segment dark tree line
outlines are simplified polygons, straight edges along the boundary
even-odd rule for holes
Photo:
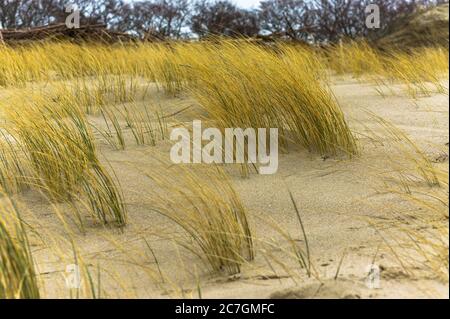
[[[371,31],[365,26],[366,15],[365,8],[371,3],[379,5],[381,20],[381,29],[387,28],[400,15],[411,13],[420,6],[430,7],[449,0],[262,0],[258,9],[251,10],[243,9],[226,0],[142,0],[133,2],[118,0],[0,0],[0,28],[24,28],[64,22],[66,18],[65,6],[70,3],[75,4],[80,11],[81,23],[106,23],[108,27],[117,31],[128,32],[143,38],[149,35],[155,35],[161,38],[181,38],[195,36],[201,38],[212,35],[239,36],[260,36],[307,41],[335,41],[343,37],[354,38],[367,35]]]

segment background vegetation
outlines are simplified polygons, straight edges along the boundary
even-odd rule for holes
[[[429,7],[448,2],[447,0],[365,0],[358,1],[350,0],[263,0],[257,9],[243,9],[226,0],[145,0],[135,1],[113,0],[73,0],[80,10],[82,23],[105,23],[111,29],[136,35],[141,38],[168,38],[175,39],[195,37],[202,38],[211,35],[242,36],[255,36],[305,41],[334,42],[344,37],[351,38],[366,36],[376,37],[380,35],[402,16],[409,14],[421,7]],[[0,28],[12,29],[32,27],[64,22],[68,14],[65,10],[66,0],[0,0]],[[371,31],[365,25],[366,14],[365,9],[371,2],[380,6],[381,28]]]

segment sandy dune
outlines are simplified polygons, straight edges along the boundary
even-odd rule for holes
[[[366,135],[368,130],[378,130],[368,110],[390,121],[403,130],[432,158],[439,158],[440,165],[448,170],[448,158],[440,157],[443,152],[448,154],[448,133],[449,105],[447,96],[439,95],[412,100],[395,87],[397,95],[380,96],[372,85],[349,78],[335,79],[332,88],[352,128],[358,135],[362,156],[353,159],[324,157],[296,149],[280,155],[279,169],[276,175],[265,176],[253,174],[247,179],[242,178],[236,168],[228,169],[235,187],[244,204],[248,208],[251,225],[256,237],[256,260],[246,265],[239,276],[213,275],[193,254],[177,246],[171,238],[183,233],[165,218],[151,211],[152,200],[147,190],[156,186],[142,174],[141,168],[164,166],[156,158],[161,156],[168,160],[170,143],[162,140],[156,147],[140,147],[130,144],[124,151],[116,151],[99,139],[99,149],[116,173],[122,187],[129,213],[129,223],[122,233],[93,224],[87,226],[86,234],[82,234],[69,222],[77,247],[94,273],[101,268],[102,295],[111,297],[167,298],[171,297],[236,298],[369,298],[448,297],[448,285],[423,270],[412,276],[403,270],[371,223],[387,227],[397,216],[392,212],[400,200],[392,194],[382,194],[383,180],[380,173],[389,168],[389,146],[375,143]],[[29,209],[26,218],[36,231],[32,236],[33,251],[46,297],[68,298],[70,294],[64,283],[65,268],[71,257],[70,245],[64,243],[64,228],[53,210],[35,190],[19,196]],[[287,255],[288,245],[271,226],[276,223],[303,245],[304,241],[287,189],[292,192],[300,211],[306,230],[311,252],[311,260],[318,278],[310,277]],[[189,110],[176,116],[177,120],[189,124],[196,115],[195,101],[188,97],[169,98],[154,90],[151,96],[167,114],[193,104]],[[381,289],[370,289],[365,283],[368,267],[373,262],[381,268]],[[268,266],[267,256],[274,256],[283,261],[283,266],[273,262]],[[61,252],[55,253],[54,246],[61,247]],[[91,121],[100,122],[100,118],[92,117]]]

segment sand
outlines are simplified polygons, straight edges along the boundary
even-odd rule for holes
[[[201,298],[427,298],[431,297],[448,298],[448,283],[419,268],[413,275],[406,272],[392,254],[372,222],[388,227],[397,218],[393,211],[400,201],[397,195],[382,194],[383,180],[380,174],[389,166],[389,147],[378,144],[361,134],[370,129],[377,130],[377,126],[368,110],[390,121],[403,130],[433,158],[448,154],[449,129],[448,125],[449,109],[448,98],[443,95],[435,95],[414,100],[404,94],[400,86],[394,88],[396,95],[379,96],[372,84],[359,82],[351,78],[335,79],[332,89],[361,145],[361,156],[353,158],[320,156],[301,149],[292,148],[288,153],[280,155],[278,172],[274,175],[253,175],[243,179],[236,168],[228,169],[232,182],[249,213],[251,227],[256,237],[256,260],[243,266],[242,272],[237,275],[214,274],[190,252],[176,245],[172,237],[184,234],[167,219],[151,211],[150,187],[156,187],[141,172],[142,167],[164,167],[156,158],[161,156],[168,159],[171,142],[162,141],[153,147],[136,146],[129,142],[125,150],[114,150],[97,136],[102,160],[109,163],[116,173],[123,191],[129,214],[129,223],[122,232],[89,223],[84,235],[69,220],[68,223],[79,251],[94,274],[100,268],[102,296],[126,298],[170,298],[174,297]],[[45,297],[67,298],[75,292],[66,288],[64,278],[66,266],[71,260],[72,250],[62,241],[66,237],[63,225],[49,204],[36,191],[30,190],[18,196],[29,209],[25,216],[36,231],[32,236],[32,249]],[[316,276],[309,277],[287,253],[289,245],[270,225],[274,222],[291,234],[302,248],[305,243],[288,191],[292,192],[298,206],[306,231]],[[190,105],[190,110],[176,115],[176,120],[190,125],[199,112],[194,100],[188,96],[168,97],[152,87],[151,98],[168,114]],[[370,264],[376,264],[381,271],[380,288],[375,288],[366,284]],[[270,267],[265,259],[270,255],[280,259],[287,269],[273,262]],[[442,156],[439,164],[448,170],[448,157]],[[101,118],[92,116],[91,121],[100,124]],[[55,254],[55,246],[62,249]],[[64,215],[64,205],[59,206]]]

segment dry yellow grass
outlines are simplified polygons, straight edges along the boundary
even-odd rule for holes
[[[441,188],[422,188],[415,185],[409,185],[407,194],[394,187],[388,187],[386,191],[401,198],[402,205],[393,209],[393,215],[397,216],[388,229],[384,227],[380,231],[392,253],[397,259],[404,271],[414,277],[419,277],[424,275],[428,278],[437,278],[447,283],[449,279],[449,233],[448,222],[449,216],[448,193],[448,171],[438,170]],[[406,181],[397,181],[402,184]],[[403,209],[406,204],[408,209]]]
[[[34,265],[26,232],[18,210],[15,201],[10,199],[2,192],[0,200],[0,299],[35,299],[40,297],[39,289],[35,275]]]
[[[397,83],[405,85],[405,91],[410,97],[415,98],[422,96],[428,96],[432,93],[437,93],[448,94],[448,90],[443,86],[442,81],[448,79],[449,69],[448,61],[449,57],[448,49],[439,47],[417,49],[414,53],[391,50],[381,52],[373,48],[367,42],[350,42],[342,43],[328,49],[323,58],[329,68],[338,74],[350,74],[358,78],[372,81],[382,88],[390,88],[390,85]],[[380,89],[380,94],[383,94]]]
[[[153,188],[150,194],[154,204],[152,210],[167,217],[184,230],[195,243],[190,245],[190,240],[183,239],[179,241],[181,245],[193,252],[206,262],[215,272],[225,272],[229,274],[239,273],[241,265],[254,259],[254,254],[252,234],[247,218],[247,212],[225,174],[219,167],[205,168],[200,172],[196,172],[188,167],[166,166],[164,170],[159,169],[146,169],[142,172],[154,181],[157,188]]]
[[[90,213],[104,223],[113,223],[118,226],[123,226],[126,221],[126,212],[121,197],[121,192],[117,187],[113,177],[108,173],[98,159],[92,133],[83,113],[73,101],[65,96],[59,96],[59,99],[54,99],[50,96],[40,94],[27,98],[16,97],[16,101],[5,107],[7,122],[5,129],[11,135],[21,152],[25,155],[33,174],[26,179],[29,185],[36,186],[46,191],[55,200],[72,202],[77,199],[85,199]],[[14,162],[18,162],[18,154],[13,152]]]
[[[449,260],[449,234],[448,221],[449,217],[448,186],[448,168],[434,164],[418,145],[403,131],[390,122],[378,116],[372,114],[374,121],[380,130],[371,137],[389,150],[386,155],[388,162],[382,174],[383,185],[379,192],[397,198],[394,205],[388,207],[393,218],[387,222],[380,223],[374,219],[371,223],[378,231],[385,241],[392,256],[394,256],[407,274],[414,278],[420,278],[424,276],[428,278],[438,278],[444,282],[448,282]]]
[[[57,75],[64,79],[91,77],[97,78],[100,84],[94,91],[94,103],[83,103],[104,105],[103,96],[99,93],[111,91],[116,101],[129,101],[133,95],[133,79],[138,76],[157,83],[169,94],[176,94],[184,89],[191,91],[210,115],[219,127],[277,127],[282,131],[281,138],[286,145],[287,139],[319,153],[330,153],[345,152],[351,155],[357,152],[355,141],[336,102],[319,76],[323,71],[323,65],[312,51],[281,45],[273,51],[245,41],[233,42],[223,41],[218,44],[203,43],[193,44],[155,45],[140,45],[128,47],[115,47],[109,50],[101,46],[78,46],[67,44],[48,44],[43,48],[35,46],[21,50],[17,55],[6,58],[8,67],[3,83],[7,85],[34,79],[27,70],[39,69],[38,74],[42,74],[42,79]],[[24,57],[38,55],[44,55],[39,61],[31,59],[24,61]],[[7,75],[12,71],[19,79],[13,79]],[[86,90],[78,90],[79,94]]]
[[[28,188],[27,177],[30,176],[30,170],[27,164],[28,164],[19,148],[15,144],[7,132],[2,132],[2,136],[3,138],[0,143],[0,186],[6,194],[14,194]]]
[[[372,118],[381,130],[381,137],[388,139],[387,143],[395,153],[388,155],[392,169],[390,174],[395,174],[403,190],[409,192],[410,185],[421,183],[430,187],[440,187],[442,179],[438,170],[433,165],[430,159],[414,141],[403,131],[388,121],[372,113]],[[378,139],[375,135],[374,139]]]
[[[36,44],[18,48],[0,47],[0,87],[17,87],[17,94],[0,103],[6,119],[0,145],[0,184],[8,194],[19,192],[27,187],[37,188],[55,201],[70,202],[78,222],[83,226],[83,214],[87,211],[98,221],[124,227],[127,220],[126,205],[114,173],[99,160],[96,143],[87,115],[103,116],[107,129],[97,128],[109,144],[118,151],[126,148],[125,128],[129,130],[137,145],[153,145],[166,135],[167,126],[162,115],[134,105],[145,93],[140,89],[153,82],[168,95],[175,96],[187,93],[194,97],[204,110],[208,121],[222,130],[228,127],[279,128],[280,142],[286,151],[291,143],[323,155],[345,154],[352,156],[359,153],[358,145],[335,98],[328,87],[330,69],[339,74],[352,74],[362,79],[369,79],[382,86],[398,83],[405,84],[408,95],[415,97],[433,92],[446,93],[440,81],[448,75],[448,50],[436,48],[425,49],[414,54],[397,52],[381,53],[362,43],[348,43],[329,49],[326,53],[281,43],[266,47],[242,40],[236,41],[221,40],[212,42],[121,45],[112,46],[59,43]],[[223,170],[216,167],[202,171],[203,177],[186,167],[168,166],[159,171],[146,167],[140,169],[158,186],[149,191],[154,211],[167,217],[186,234],[177,242],[199,256],[214,272],[239,273],[242,266],[254,258],[252,231],[247,219],[247,211]],[[435,229],[426,234],[405,229],[409,247],[424,258],[427,267],[443,275],[448,267],[448,227],[442,220],[448,217],[448,203],[443,196],[448,192],[448,176],[433,166],[417,145],[407,136],[380,118],[379,123],[391,138],[403,161],[395,168],[400,186],[388,190],[392,194],[397,194],[417,208],[436,213]],[[286,254],[311,276],[317,275],[311,263],[309,247],[298,210],[295,206],[306,247],[301,250],[291,235],[280,226],[273,227],[290,246]],[[0,225],[1,249],[11,247],[20,265],[26,271],[30,271],[31,257],[25,241],[15,240],[22,235]],[[16,274],[0,270],[0,292],[10,297],[38,297],[37,286],[31,281],[23,292],[18,287]],[[284,267],[284,261],[267,253],[268,260]],[[92,288],[89,297],[99,297],[101,289]],[[84,269],[85,278],[94,286],[88,270]],[[34,87],[35,83],[47,83],[42,90]],[[244,175],[249,173],[248,166],[243,166]],[[72,247],[73,253],[77,259],[77,247]],[[7,285],[13,292],[4,290]]]
[[[300,145],[311,151],[333,155],[338,153],[357,154],[357,146],[352,134],[337,103],[320,78],[322,67],[320,60],[307,50],[282,46],[274,51],[248,43],[225,42],[218,45],[188,46],[178,48],[192,79],[190,90],[200,103],[218,128],[237,127],[269,128],[274,127],[279,129],[280,143],[285,146],[290,142]]]

